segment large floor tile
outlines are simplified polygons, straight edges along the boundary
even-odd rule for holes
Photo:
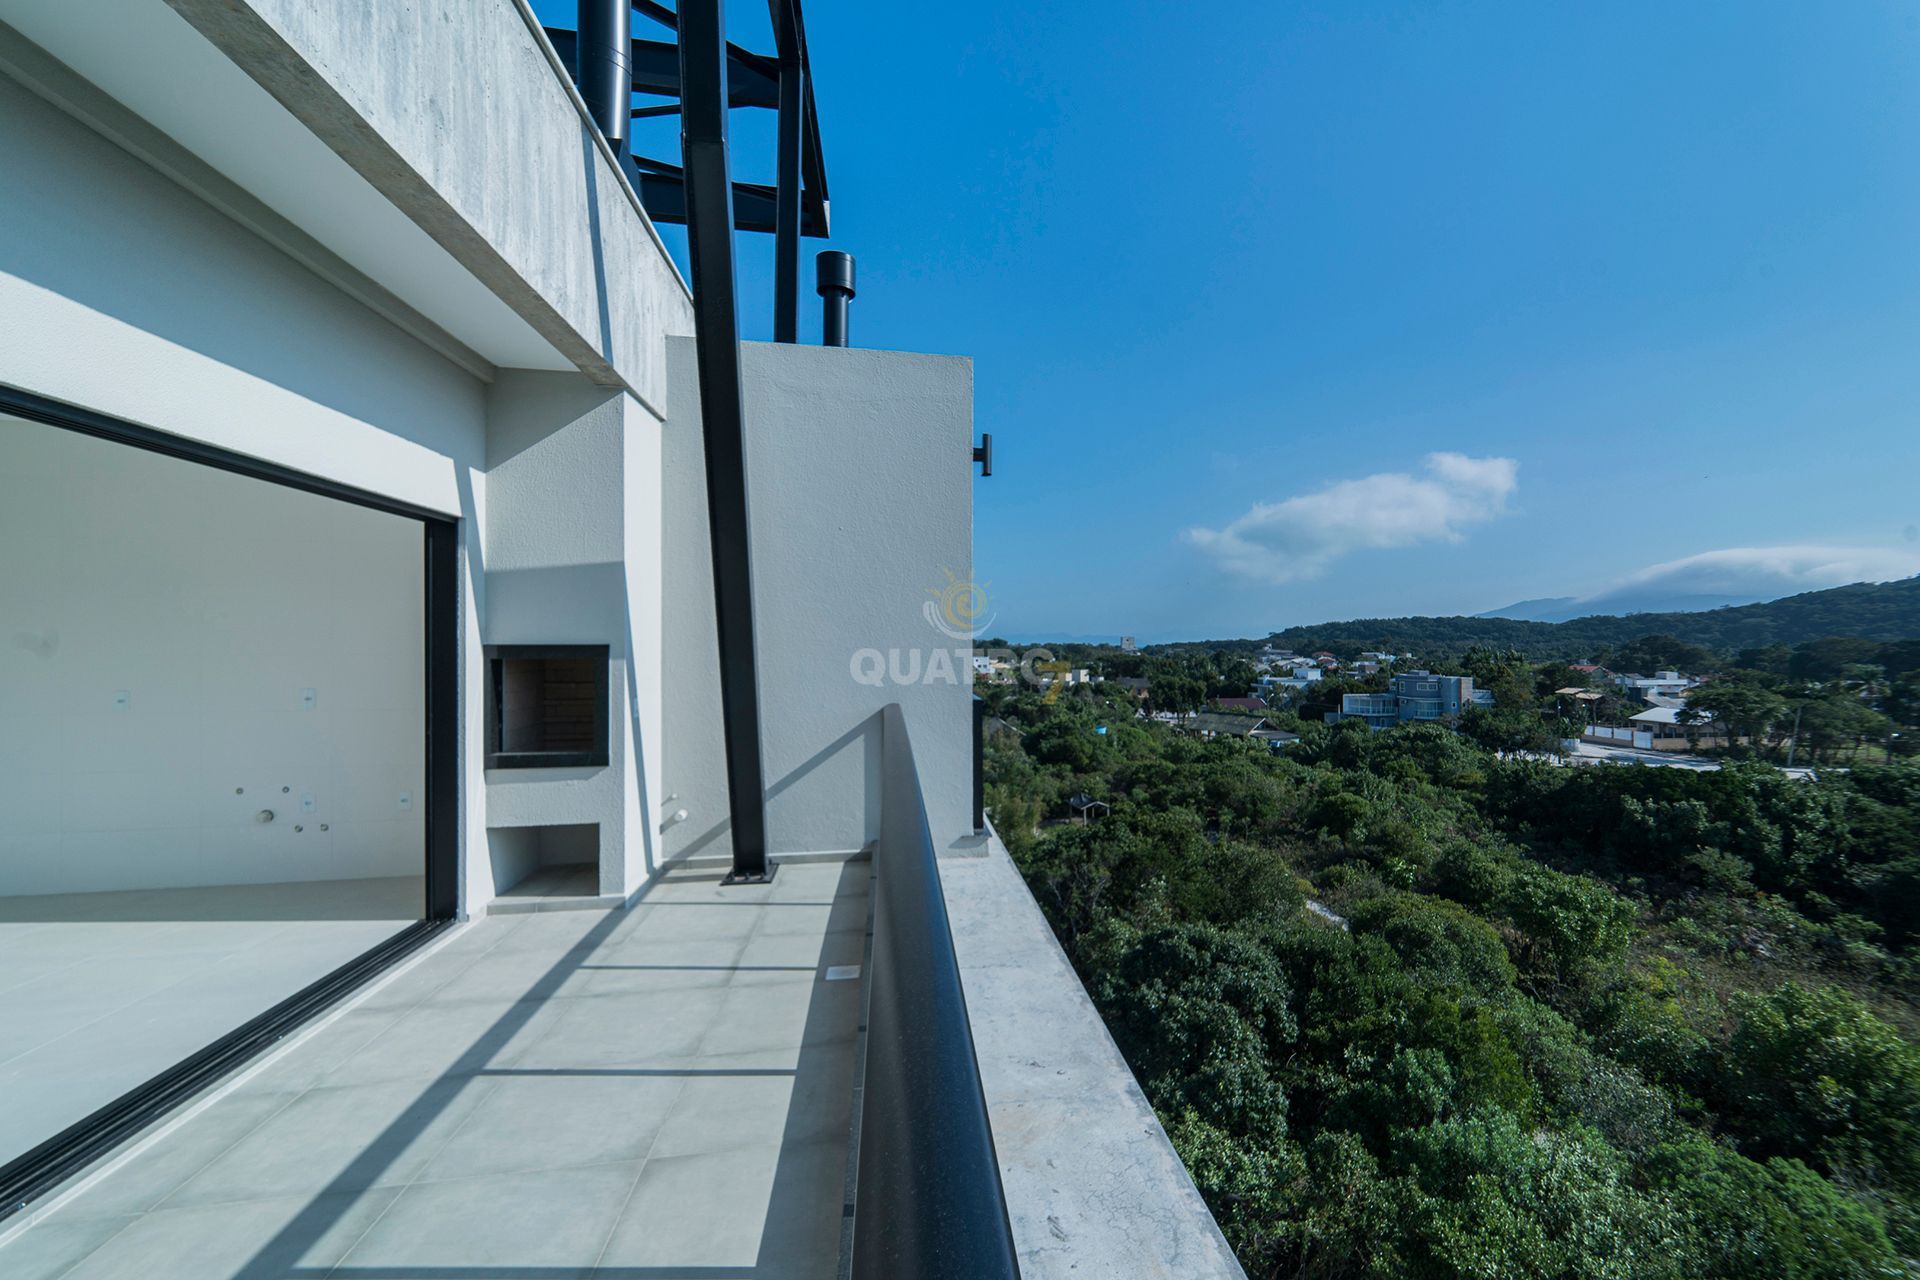
[[[696,1065],[700,1074],[691,1075],[651,1148],[656,1159],[783,1143],[810,1144],[847,1141],[851,1122],[853,1054],[837,1051],[801,1053],[792,1068],[767,1068],[753,1065],[755,1058],[705,1058]]]
[[[302,1194],[345,1193],[370,1187],[404,1185],[434,1156],[482,1100],[490,1084],[470,1078],[321,1088],[302,1094],[207,1165],[162,1202],[162,1208],[252,1200]]]
[[[553,1000],[527,999],[515,1001],[445,1003],[431,1000],[403,1013],[396,1021],[323,1077],[324,1084],[337,1085],[427,1079],[474,1074],[488,1067],[510,1062],[519,1054],[543,1042],[562,1020],[562,1004]]]
[[[241,1091],[196,1114],[62,1206],[51,1220],[60,1223],[118,1217],[150,1210],[294,1100],[287,1094]]]
[[[708,1034],[699,1045],[702,1055],[727,1055],[790,1046],[850,1041],[858,1029],[861,991],[858,981],[826,981],[824,977],[805,988],[782,985],[750,985],[730,988]]]
[[[571,1069],[662,1066],[697,1054],[709,1028],[720,1015],[727,993],[724,989],[692,988],[589,996],[555,1002],[563,1011],[556,1024],[519,1054],[496,1064],[504,1067],[558,1071]]]
[[[347,1195],[251,1201],[241,1204],[184,1208],[147,1213],[93,1251],[60,1280],[155,1280],[160,1277],[199,1280],[284,1280],[290,1271],[322,1276],[388,1208],[397,1190],[379,1189]]]
[[[602,1258],[608,1274],[652,1268],[670,1276],[675,1269],[750,1268],[754,1280],[828,1280],[835,1275],[843,1196],[844,1142],[806,1147],[759,1147],[680,1157],[657,1157],[647,1163]]]
[[[133,1216],[118,1216],[44,1222],[0,1252],[0,1261],[8,1280],[56,1280],[135,1221]]]
[[[675,1110],[686,1080],[673,1076],[501,1076],[486,1077],[487,1091],[453,1135],[417,1174],[420,1181],[436,1181],[487,1174],[524,1172],[645,1160],[662,1125]]]
[[[472,1274],[505,1278],[528,1274],[547,1280],[590,1275],[637,1177],[638,1165],[608,1165],[591,1168],[489,1176],[414,1185],[407,1189],[343,1259],[342,1274],[452,1276]]]

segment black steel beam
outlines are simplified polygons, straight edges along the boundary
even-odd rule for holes
[[[681,175],[640,169],[636,185],[644,209],[655,223],[679,225],[687,222],[685,187]],[[732,184],[736,230],[769,233],[777,232],[777,189],[761,184],[738,182]],[[805,237],[822,238],[827,234],[823,225],[813,220],[810,213],[803,208],[801,230]]]
[[[816,234],[823,237],[829,234],[829,194],[821,135],[816,109],[801,0],[769,0],[770,5],[781,4],[790,15],[794,46],[805,78],[802,171],[806,220],[820,228]]]
[[[777,61],[730,44],[729,49],[729,104],[736,107],[778,108],[779,102]],[[630,40],[629,72],[633,91],[672,97],[679,96],[678,54],[676,44],[635,38]],[[545,33],[562,61],[580,84],[578,33],[566,29],[547,27]],[[595,102],[581,89],[591,108]]]
[[[705,457],[733,862],[725,883],[764,882],[774,871],[768,859],[756,659],[750,523],[732,236],[734,220],[727,133],[727,55],[722,0],[683,0],[678,13],[684,183],[696,334],[696,354]]]
[[[777,31],[789,28],[801,75],[802,124],[800,162],[802,180],[803,236],[824,238],[829,234],[829,194],[801,10],[798,0],[768,0]],[[726,45],[729,81],[727,97],[730,106],[779,108],[782,58],[769,58],[730,43]],[[677,97],[679,86],[676,46],[666,43],[633,39],[630,57],[635,91]],[[567,29],[547,27],[545,32],[560,59],[578,81],[578,34]],[[632,8],[642,16],[677,31],[678,17],[670,10],[646,0],[633,0]],[[771,215],[766,226],[740,229],[774,231]],[[669,218],[656,216],[656,221],[683,221],[685,215]]]
[[[774,341],[788,343],[798,342],[800,236],[802,225],[802,152],[805,129],[806,71],[800,60],[790,15],[792,9],[781,0],[771,0],[780,48],[778,117],[777,122],[777,176],[775,194]]]
[[[424,913],[427,920],[450,921],[457,916],[460,843],[462,743],[460,729],[460,586],[458,560],[461,526],[449,520],[424,521],[426,765],[425,826],[426,860]]]

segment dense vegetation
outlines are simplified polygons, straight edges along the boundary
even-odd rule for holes
[[[1556,623],[1473,617],[1418,617],[1361,620],[1291,628],[1274,634],[1272,642],[1307,654],[1324,649],[1344,656],[1364,650],[1410,651],[1428,658],[1457,655],[1472,647],[1517,648],[1537,658],[1570,658],[1651,633],[1670,635],[1710,649],[1729,651],[1773,645],[1793,645],[1822,636],[1853,637],[1887,641],[1920,634],[1920,576],[1883,584],[1856,584],[1757,604],[1697,612],[1597,616]],[[1197,646],[1202,649],[1250,649],[1262,642],[1235,641]]]
[[[1920,762],[1898,758],[1798,782],[1761,762],[1711,772],[1607,766],[1575,769],[1505,754],[1434,725],[1381,732],[1275,717],[1303,739],[1279,755],[1248,739],[1201,740],[1138,718],[1133,696],[1098,685],[1052,698],[1018,685],[983,689],[1004,726],[989,736],[989,805],[1001,833],[1249,1274],[1258,1277],[1814,1278],[1920,1276]],[[1240,661],[1224,654],[1165,676],[1231,689]],[[1112,814],[1084,827],[1063,823],[1067,798],[1082,791],[1111,801]]]

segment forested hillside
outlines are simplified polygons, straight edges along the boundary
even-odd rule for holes
[[[1798,782],[1761,763],[1708,772],[1621,767],[1575,768],[1501,756],[1435,725],[1370,732],[1277,718],[1304,738],[1282,755],[1248,739],[1202,741],[1136,718],[1132,698],[1000,687],[984,690],[1008,728],[990,737],[988,798],[993,819],[1249,1274],[1261,1278],[1685,1280],[1918,1276],[1920,1252],[1920,763],[1907,758]],[[1111,801],[1112,814],[1083,827],[1064,823],[1067,798],[1082,791]]]
[[[1346,655],[1370,649],[1414,653],[1423,658],[1445,658],[1478,646],[1521,650],[1536,658],[1578,660],[1603,648],[1657,633],[1720,652],[1802,642],[1819,637],[1854,637],[1891,641],[1920,634],[1920,576],[1882,584],[1863,583],[1756,604],[1701,612],[1594,616],[1556,624],[1476,617],[1417,617],[1359,620],[1291,628],[1274,634],[1270,642],[1305,654],[1324,650]],[[1268,641],[1238,641],[1167,647],[1253,649]]]

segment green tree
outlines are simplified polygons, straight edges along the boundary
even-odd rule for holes
[[[1537,1277],[1555,1280],[1683,1280],[1686,1274],[1676,1248],[1682,1238],[1680,1223],[1663,1201],[1634,1189],[1628,1163],[1598,1137],[1582,1129],[1536,1132],[1505,1112],[1488,1111],[1405,1132],[1396,1143],[1396,1156],[1409,1170],[1410,1189],[1401,1230],[1410,1275],[1441,1277]]]
[[[1271,1144],[1286,1136],[1287,1098],[1272,1069],[1297,1040],[1298,1028],[1289,1007],[1290,991],[1284,971],[1269,952],[1249,938],[1207,925],[1177,925],[1142,932],[1116,923],[1095,942],[1090,991],[1146,1094],[1163,1116],[1183,1116],[1190,1111],[1209,1125],[1235,1137]]]
[[[1726,725],[1734,738],[1747,738],[1755,749],[1761,749],[1767,744],[1776,725],[1787,716],[1787,704],[1779,694],[1757,685],[1730,681],[1715,681],[1694,692],[1687,701],[1690,708],[1711,714],[1716,721]]]
[[[1685,1274],[1698,1280],[1850,1280],[1882,1276],[1888,1280],[1909,1275],[1890,1244],[1884,1227],[1871,1211],[1798,1160],[1776,1158],[1759,1164],[1720,1146],[1697,1140],[1659,1148],[1647,1161],[1644,1177],[1676,1209],[1684,1238]]]
[[[1844,1172],[1872,1184],[1886,1182],[1910,1191],[1920,1190],[1920,1049],[1908,1043],[1853,996],[1837,988],[1810,990],[1789,982],[1767,996],[1737,994],[1730,1005],[1736,1024],[1726,1052],[1733,1119],[1759,1153],[1798,1157],[1830,1172]]]
[[[1633,905],[1596,881],[1529,863],[1519,866],[1500,904],[1521,934],[1519,949],[1522,962],[1534,973],[1544,974],[1561,984],[1577,983],[1595,970],[1619,963],[1632,936]]]

